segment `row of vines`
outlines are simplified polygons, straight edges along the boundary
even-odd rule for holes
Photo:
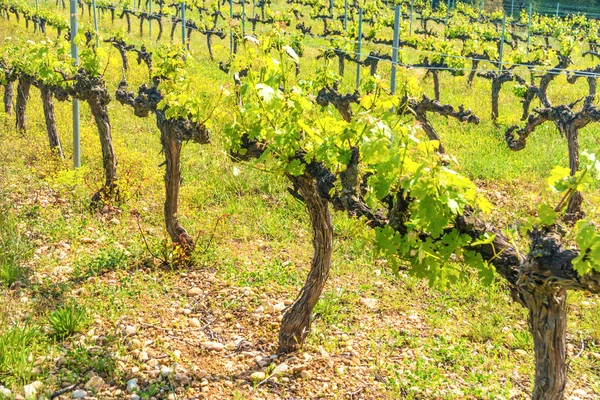
[[[417,96],[407,70],[400,70],[401,89],[394,93],[376,74],[376,63],[357,91],[347,91],[341,83],[342,63],[336,73],[326,67],[310,73],[301,72],[302,52],[297,33],[290,35],[283,24],[274,24],[261,35],[244,35],[240,28],[234,28],[235,53],[220,65],[230,76],[217,100],[195,91],[189,65],[192,58],[184,46],[163,45],[154,53],[117,35],[105,41],[119,50],[124,70],[132,53],[148,69],[148,81],[133,89],[124,78],[113,97],[140,118],[155,117],[165,161],[165,226],[184,263],[195,248],[194,240],[178,220],[182,144],[189,141],[205,145],[216,132],[222,135],[228,153],[235,162],[257,163],[289,180],[291,194],[305,204],[312,227],[314,252],[308,277],[295,302],[285,311],[279,334],[279,352],[295,352],[309,335],[312,312],[327,281],[334,251],[332,211],[345,212],[372,228],[367,239],[395,272],[402,268],[442,288],[477,272],[483,280],[502,279],[514,300],[527,309],[535,353],[534,399],[563,399],[567,377],[566,342],[567,290],[600,293],[600,234],[594,222],[585,215],[584,195],[600,181],[600,161],[592,154],[579,150],[578,137],[582,127],[600,120],[600,111],[595,105],[596,75],[573,70],[568,72],[569,82],[585,75],[589,83],[589,95],[569,104],[553,105],[546,89],[571,63],[571,53],[583,36],[593,46],[597,23],[580,17],[553,21],[536,15],[540,27],[552,26],[538,44],[520,53],[518,34],[511,35],[515,48],[503,69],[496,69],[499,46],[506,42],[498,32],[498,18],[460,4],[451,14],[443,6],[435,12],[418,1],[422,30],[401,40],[401,46],[431,52],[412,65],[428,69],[437,82],[443,69],[456,73],[449,40],[463,41],[459,56],[468,51],[494,66],[494,70],[478,71],[473,63],[470,80],[477,76],[491,81],[492,118],[499,117],[498,94],[504,82],[515,82],[523,98],[523,124],[506,129],[506,143],[511,150],[522,150],[528,138],[542,123],[553,122],[567,141],[569,167],[556,167],[547,179],[560,200],[542,203],[519,239],[511,236],[486,218],[492,206],[472,181],[451,169],[439,136],[427,115],[434,113],[469,123],[480,122],[470,110],[441,103],[438,87],[435,97]],[[73,66],[66,40],[7,40],[0,49],[6,113],[15,115],[17,130],[27,131],[27,108],[31,85],[40,89],[50,146],[62,157],[53,101],[81,100],[88,104],[97,126],[102,150],[105,183],[92,198],[92,206],[119,199],[118,160],[112,142],[113,131],[107,106],[112,99],[103,76],[106,62],[98,51],[93,30],[85,29],[75,37],[80,47],[80,65]],[[354,17],[345,32],[337,4],[331,10],[316,2],[301,5],[312,9],[311,18],[324,21],[324,36],[333,35],[329,56],[365,64],[340,45],[345,37],[356,39]],[[4,16],[21,16],[44,34],[50,25],[61,35],[67,28],[56,14],[5,1],[0,6]],[[390,27],[389,10],[377,2],[353,3],[350,7],[352,17],[361,5],[371,28],[364,39],[375,41],[379,33]],[[209,21],[199,29],[209,36],[225,37],[225,30],[216,26],[222,4],[216,2],[207,7],[202,3],[192,3]],[[526,81],[510,67],[525,64],[534,68],[552,65]],[[212,129],[216,107],[226,107],[225,129]],[[256,22],[269,23],[269,18],[285,18],[285,14],[272,14],[263,2]],[[289,20],[302,17],[299,2],[289,9]],[[124,17],[143,14],[124,5],[119,9]],[[444,26],[441,30],[431,30],[428,20]],[[97,4],[114,14],[116,6]],[[160,3],[160,19],[166,14],[166,4]],[[538,99],[540,107],[530,112],[531,104]],[[302,35],[309,35],[312,29],[304,25]]]

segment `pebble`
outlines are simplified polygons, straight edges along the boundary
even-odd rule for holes
[[[286,305],[282,302],[276,304],[271,307],[271,312],[274,313],[281,313],[286,307]]]
[[[127,390],[129,393],[133,393],[139,391],[138,380],[137,378],[133,378],[127,382]]]
[[[12,392],[7,388],[1,385],[0,386],[0,397],[5,397],[9,398],[11,396]]]
[[[26,399],[34,399],[36,398],[37,390],[33,384],[28,384],[30,385],[25,385],[23,388],[23,393]]]
[[[75,399],[82,399],[86,397],[87,396],[87,392],[85,390],[79,389],[72,392],[72,398]]]
[[[258,371],[251,374],[251,380],[255,382],[258,382],[263,381],[266,377],[266,376],[265,372],[259,371]]]
[[[137,331],[136,327],[130,325],[125,328],[125,334],[128,335],[134,335]]]
[[[165,366],[160,369],[160,375],[164,377],[167,377],[174,371],[170,368]]]
[[[217,342],[207,341],[209,342],[204,342],[202,343],[202,347],[210,351],[214,351],[218,352],[222,351],[225,347],[224,345],[218,342]]]
[[[192,318],[189,320],[189,324],[192,328],[193,327],[197,328],[201,326],[201,324],[198,318]]]
[[[84,388],[90,390],[97,392],[101,390],[105,383],[103,379],[99,376],[94,376],[85,384]]]
[[[306,380],[310,380],[312,376],[311,375],[310,371],[306,370],[304,370],[300,372],[300,376],[301,378]]]
[[[179,350],[174,350],[173,353],[174,356],[179,359],[180,357],[181,359],[181,351]]]
[[[130,396],[130,400],[140,400],[140,398],[137,394],[133,394]]]
[[[110,220],[109,223],[115,225],[121,224],[120,223],[119,219],[115,218],[114,218]]]
[[[138,356],[138,360],[143,361],[148,361],[150,359],[147,352],[143,351],[141,351]]]
[[[287,364],[285,363],[281,363],[281,364],[274,368],[271,374],[273,376],[281,375],[282,374],[288,371],[289,368]]]
[[[519,355],[522,356],[528,356],[529,353],[526,351],[522,349],[515,349],[514,352]]]
[[[187,294],[189,295],[187,296],[197,296],[203,293],[202,289],[201,289],[197,287],[192,287],[194,288],[189,289]]]
[[[378,300],[373,298],[361,298],[360,301],[361,304],[371,309],[375,309],[377,306]]]
[[[582,397],[584,398],[588,396],[587,392],[585,390],[581,389],[575,389],[572,394],[577,396]]]
[[[168,397],[166,398],[169,400],[176,400],[176,395],[173,393],[169,393]]]

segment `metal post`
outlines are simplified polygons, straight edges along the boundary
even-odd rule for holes
[[[450,8],[450,1],[452,0],[447,0],[447,11],[445,19],[445,26],[449,25],[448,24]]]
[[[557,3],[556,14],[556,18],[560,17],[559,16],[559,11],[560,3]]]
[[[244,37],[245,33],[245,0],[242,0],[242,11],[241,15],[242,23],[242,34]]]
[[[148,18],[149,26],[149,34],[151,38],[152,36],[152,6],[153,0],[149,0],[149,14],[150,18]]]
[[[344,0],[344,29],[346,33],[347,31],[348,11],[348,0]]]
[[[506,13],[503,16],[502,28],[502,32],[500,45],[499,54],[499,70],[501,73],[502,69],[503,57],[503,53],[505,38],[506,17]]]
[[[185,2],[181,2],[181,10],[182,30],[182,43],[185,48],[186,44],[186,9]]]
[[[357,50],[357,61],[360,61],[362,48],[362,33],[363,15],[363,11],[362,6],[359,10],[358,23],[358,27]],[[357,90],[360,86],[361,74],[361,66],[360,62],[357,62],[356,85]]]
[[[399,37],[400,33],[400,5],[396,5],[395,9],[394,20],[394,34],[393,41],[392,58],[391,77],[390,88],[393,95],[396,91],[396,74],[398,58]]]
[[[410,5],[410,22],[409,35],[412,36],[413,28],[413,20],[414,4],[414,0],[411,0]]]
[[[513,18],[514,14],[514,0],[511,0],[511,18]]]
[[[81,164],[80,163],[80,107],[79,100],[73,97],[72,99],[73,125],[73,164],[75,168],[79,168]],[[75,41],[75,37],[78,31],[78,20],[77,22],[78,7],[77,0],[70,0],[70,28],[71,50],[71,55],[74,65],[78,65],[78,49]]]
[[[97,13],[96,0],[92,0],[93,14],[94,25],[96,40],[96,49],[100,48],[99,47],[99,35],[98,30],[99,32],[98,26]]]
[[[230,27],[230,54],[233,53],[233,28]],[[232,1],[234,0],[229,0],[229,12],[230,20],[234,19],[233,18],[233,6]]]
[[[527,35],[527,54],[529,54],[529,50],[531,43],[531,32],[532,12],[532,4],[530,1],[529,8],[528,22]]]
[[[334,0],[330,0],[330,6],[329,11],[331,15],[333,15],[334,9]]]

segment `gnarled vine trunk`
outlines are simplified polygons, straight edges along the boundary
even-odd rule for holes
[[[430,71],[432,75],[434,87],[434,96],[435,100],[440,101],[440,88],[439,75],[439,71],[435,70],[430,70]]]
[[[284,314],[279,334],[279,352],[288,353],[297,350],[303,343],[310,329],[312,312],[318,301],[328,277],[332,261],[333,241],[333,228],[327,200],[321,197],[318,193],[315,180],[309,176],[290,177],[304,200],[309,213],[313,232],[313,244],[314,252],[308,277],[298,297],[291,307]]]
[[[164,206],[164,214],[166,227],[167,231],[173,242],[178,245],[188,254],[194,249],[195,244],[193,239],[183,227],[180,223],[178,217],[178,206],[179,192],[182,180],[180,159],[182,143],[179,139],[172,122],[168,120],[162,120],[159,124],[161,132],[161,143],[165,158],[165,164],[166,168],[164,177],[165,183],[165,190],[166,196]]]
[[[567,293],[564,288],[556,289],[545,287],[538,287],[530,292],[524,292],[523,297],[529,313],[529,327],[534,339],[535,371],[534,388],[531,400],[562,400],[564,396],[567,369],[566,360],[566,331],[567,319],[566,315]]]
[[[13,102],[14,94],[14,82],[10,81],[9,81],[5,84],[4,89],[3,100],[4,104],[4,108],[7,115],[12,115],[14,106]]]
[[[26,110],[27,102],[29,98],[31,83],[27,78],[20,77],[17,88],[16,111],[16,127],[18,131],[26,131],[27,127],[26,114]]]
[[[56,151],[60,158],[64,158],[63,152],[56,124],[56,120],[53,101],[53,96],[51,91],[43,85],[40,89],[42,102],[44,113],[47,132],[49,143],[51,149]]]
[[[96,203],[106,196],[110,197],[115,194],[117,187],[117,162],[111,134],[111,126],[106,105],[101,103],[98,99],[88,99],[88,103],[92,114],[95,120],[98,130],[102,151],[103,166],[105,175],[105,182],[104,187],[99,190],[92,198],[92,203]]]

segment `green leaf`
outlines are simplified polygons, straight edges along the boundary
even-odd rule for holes
[[[554,225],[559,215],[552,207],[545,203],[538,208],[538,216],[540,220],[542,225],[547,226]]]

